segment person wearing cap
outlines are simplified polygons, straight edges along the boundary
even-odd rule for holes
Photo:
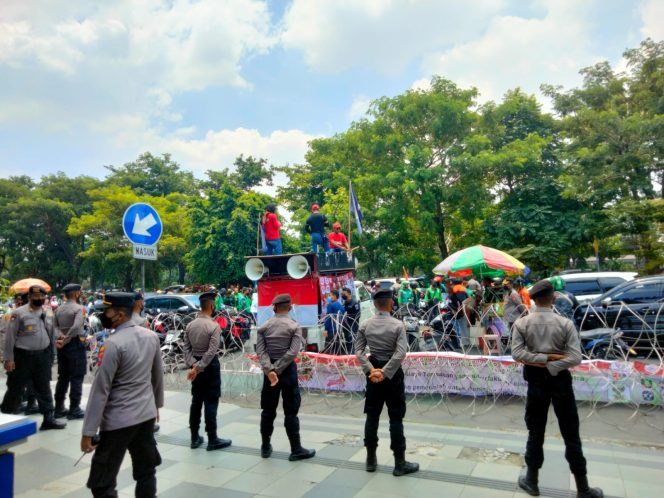
[[[328,235],[328,239],[333,252],[340,252],[349,251],[350,249],[347,238],[343,232],[341,232],[341,223],[335,222],[332,227],[334,231]]]
[[[419,464],[405,461],[406,441],[402,424],[406,409],[404,375],[401,364],[406,355],[407,347],[406,329],[403,323],[391,316],[393,304],[391,289],[377,290],[373,296],[373,302],[377,313],[360,325],[355,343],[355,353],[367,378],[364,411],[366,418],[364,437],[364,444],[367,450],[366,467],[367,472],[375,472],[377,467],[376,451],[378,444],[378,429],[380,416],[384,405],[387,406],[390,428],[391,448],[394,454],[395,466],[392,475],[399,476],[419,471]],[[367,356],[367,345],[371,353]]]
[[[265,241],[267,248],[266,255],[282,255],[283,249],[280,234],[280,229],[281,225],[276,214],[276,205],[271,203],[266,206],[265,211],[261,220],[261,225],[264,231]]]
[[[190,370],[187,377],[192,383],[191,391],[192,401],[190,406],[189,423],[191,434],[191,448],[195,449],[203,445],[203,439],[199,433],[201,418],[201,410],[204,408],[205,428],[208,438],[207,451],[225,448],[232,444],[231,440],[217,438],[217,413],[221,391],[221,380],[219,359],[217,354],[220,343],[221,330],[219,325],[212,317],[215,311],[215,304],[216,292],[206,292],[199,296],[201,310],[196,318],[185,329],[183,345],[185,361]]]
[[[50,384],[55,345],[55,337],[53,323],[54,318],[50,307],[44,307],[46,291],[39,286],[32,286],[28,292],[28,304],[21,306],[12,312],[5,334],[4,367],[8,374],[7,389],[1,408],[3,413],[13,413],[20,404],[26,386],[31,380],[36,394],[40,412],[44,417],[39,430],[64,429],[66,425],[55,420],[53,397]]]
[[[257,330],[256,352],[264,374],[263,385],[261,393],[261,411],[260,431],[262,440],[261,453],[262,458],[269,458],[272,453],[271,438],[280,397],[283,399],[284,425],[291,447],[289,461],[294,461],[312,458],[316,451],[302,448],[298,414],[301,401],[295,360],[304,342],[299,324],[289,317],[289,313],[292,308],[292,301],[289,294],[276,295],[272,302],[274,315]]]
[[[149,324],[147,318],[143,315],[144,305],[144,295],[140,292],[135,292],[135,299],[132,316],[132,321],[135,325],[146,328],[149,328]]]
[[[84,418],[84,413],[80,407],[82,395],[82,388],[87,366],[85,319],[86,311],[79,303],[81,288],[80,284],[68,284],[63,289],[66,301],[57,310],[55,314],[55,321],[56,343],[58,363],[58,379],[55,390],[55,418],[66,417],[70,420]],[[69,388],[69,410],[65,409],[65,398]]]
[[[518,478],[518,486],[532,496],[539,496],[538,474],[544,460],[543,448],[549,407],[552,403],[566,448],[565,455],[576,481],[578,498],[600,498],[604,495],[600,489],[588,487],[586,461],[583,454],[579,430],[579,418],[569,369],[581,363],[582,358],[579,336],[572,321],[553,312],[554,288],[549,280],[540,280],[530,288],[530,297],[536,302],[536,309],[528,315],[516,320],[513,327],[512,354],[514,360],[523,364],[523,376],[528,385],[526,404],[525,420],[529,435],[525,451],[526,473]]]
[[[108,292],[100,303],[103,311],[99,318],[103,327],[113,332],[104,341],[104,352],[90,391],[83,424],[81,450],[85,453],[93,453],[87,486],[95,497],[117,496],[116,478],[127,449],[131,456],[136,496],[150,498],[156,496],[156,467],[162,463],[154,437],[154,426],[164,402],[163,369],[159,340],[157,335],[133,323],[131,319],[135,300],[135,292]],[[93,442],[93,438],[99,431],[99,441],[96,446]]]
[[[318,204],[314,204],[310,207],[312,213],[305,222],[305,230],[311,235],[312,253],[318,253],[318,247],[321,246],[326,254],[330,251],[327,237],[325,232],[325,228],[330,225],[326,217],[326,216],[320,213],[320,209]]]

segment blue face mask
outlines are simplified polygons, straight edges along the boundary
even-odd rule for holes
[[[328,305],[329,303],[330,305],[331,301],[332,301],[330,296],[328,296],[326,300]]]

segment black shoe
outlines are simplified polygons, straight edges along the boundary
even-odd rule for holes
[[[63,418],[67,416],[69,412],[64,406],[56,406],[54,413],[54,417],[57,418]]]
[[[577,492],[577,498],[603,498],[604,496],[602,489],[598,488],[589,488],[585,491],[581,492]]]
[[[12,414],[17,415],[24,414],[28,406],[26,402],[22,402],[19,406],[19,407],[14,410]]]
[[[291,453],[289,456],[289,461],[296,461],[313,458],[317,452],[314,450],[306,449],[302,447],[291,451]]]
[[[25,416],[30,415],[41,413],[40,412],[38,404],[34,403],[35,404],[29,404],[26,408],[24,412]]]
[[[70,420],[74,420],[83,419],[85,416],[85,412],[79,407],[73,407],[75,408],[70,408],[69,412],[67,414],[67,419]],[[57,414],[56,417],[57,419]]]
[[[62,422],[58,422],[53,416],[49,417],[45,417],[40,427],[40,431],[55,429],[60,430],[66,428],[66,423]]]
[[[271,456],[273,449],[271,444],[266,444],[268,445],[261,445],[261,457],[264,458],[268,458]]]
[[[200,436],[196,436],[195,438],[192,438],[190,448],[192,449],[196,449],[200,447],[204,442],[204,438]]]
[[[367,447],[367,451],[366,464],[365,468],[367,472],[375,472],[377,469],[377,463],[376,448]]]
[[[539,496],[540,492],[538,486],[538,482],[530,480],[527,476],[520,476],[518,479],[518,486],[524,491],[531,496]]]
[[[216,437],[212,438],[208,438],[207,451],[212,451],[225,448],[231,446],[232,442],[230,439],[222,439]]]
[[[419,464],[410,462],[404,460],[400,462],[395,462],[395,467],[393,471],[393,476],[401,476],[413,473],[419,471]]]
[[[160,425],[156,423],[154,425],[153,432],[155,433],[159,431],[160,429]]]

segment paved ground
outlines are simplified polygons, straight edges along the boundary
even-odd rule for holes
[[[370,475],[363,470],[364,451],[361,445],[361,405],[355,402],[348,404],[344,415],[332,402],[329,414],[321,413],[324,403],[305,403],[308,413],[314,406],[319,414],[306,413],[301,417],[303,444],[317,450],[317,458],[304,462],[287,462],[288,442],[278,417],[274,440],[275,454],[266,461],[259,457],[260,438],[258,434],[259,410],[226,403],[219,408],[220,434],[234,439],[232,448],[209,453],[188,448],[187,416],[189,397],[185,392],[169,391],[161,415],[161,429],[158,440],[163,460],[158,473],[159,496],[167,498],[248,497],[380,498],[437,496],[454,497],[505,497],[528,496],[516,490],[515,482],[521,467],[525,433],[515,429],[500,430],[490,419],[503,417],[504,407],[496,406],[471,424],[448,423],[449,412],[438,408],[439,420],[433,423],[432,407],[425,407],[427,423],[409,421],[406,425],[409,459],[420,463],[422,471],[412,476],[396,478],[391,475],[392,458],[388,446],[387,419],[380,428],[379,472]],[[73,463],[78,459],[81,422],[70,422],[66,430],[39,433],[17,448],[16,491],[19,498],[37,497],[42,498],[90,496],[85,486],[89,465],[89,455],[75,468]],[[607,496],[638,498],[661,496],[661,470],[664,466],[664,448],[651,441],[661,439],[661,429],[650,428],[655,437],[648,442],[608,441],[611,431],[605,428],[602,439],[592,438],[584,441],[591,483],[603,487]],[[542,496],[570,497],[573,484],[563,456],[564,448],[552,424],[546,447],[546,460],[541,479]],[[121,496],[134,496],[130,464],[128,458],[118,479]],[[410,404],[409,420],[420,418],[415,405]],[[598,423],[585,421],[585,425],[600,433]],[[516,418],[516,408],[511,408],[506,419]]]

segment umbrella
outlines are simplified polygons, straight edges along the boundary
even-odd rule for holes
[[[455,276],[463,276],[473,274],[473,273],[481,276],[498,276],[507,273],[519,273],[523,272],[525,265],[515,258],[504,252],[495,249],[480,245],[476,245],[456,252],[447,258],[433,269],[433,273],[438,274],[447,274]]]
[[[35,286],[39,286],[43,288],[48,292],[52,291],[51,290],[51,286],[49,284],[42,280],[34,278],[26,278],[28,279],[23,279],[16,282],[10,287],[10,292],[12,292],[20,294],[27,293],[30,287]]]

